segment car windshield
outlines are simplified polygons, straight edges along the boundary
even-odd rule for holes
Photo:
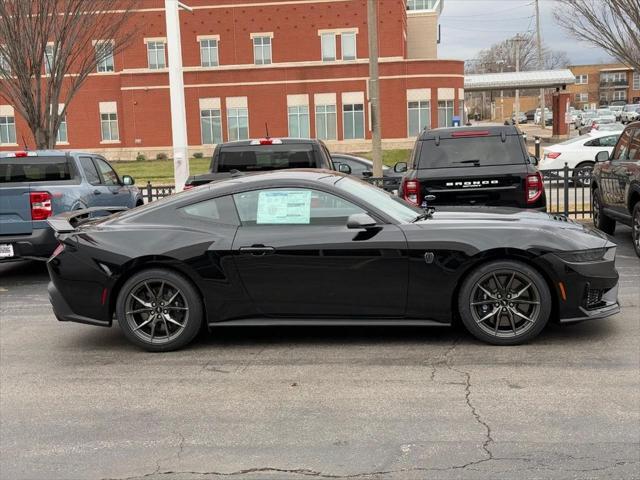
[[[577,137],[571,138],[563,142],[558,143],[557,145],[568,145],[581,142],[583,140],[591,139],[594,137],[593,136],[589,134],[585,134]]]
[[[415,220],[417,216],[424,212],[422,209],[410,205],[400,198],[374,186],[348,177],[343,177],[335,182],[335,186],[339,189],[349,193],[361,199],[365,202],[374,206],[401,223],[409,223]]]
[[[6,157],[0,158],[0,183],[23,182],[37,182],[44,181],[51,182],[71,180],[73,177],[73,170],[67,158],[62,156],[49,157],[39,156],[30,156],[28,157]]]
[[[609,109],[598,109],[597,114],[603,116],[607,115],[605,116],[613,115],[613,112]]]
[[[503,142],[500,136],[492,136],[441,138],[438,145],[434,140],[426,140],[422,142],[419,158],[418,169],[433,169],[437,168],[466,167],[496,165],[502,165],[521,164],[526,162],[520,137],[516,135],[507,135]]]
[[[220,152],[218,162],[218,172],[229,172],[233,170],[244,171],[264,171],[294,168],[315,168],[316,164],[313,151],[313,146],[309,144],[275,144],[271,145],[247,146],[224,146]]]

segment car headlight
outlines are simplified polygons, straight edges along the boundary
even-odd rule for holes
[[[607,248],[603,247],[599,248],[573,251],[569,252],[560,252],[556,253],[557,256],[566,261],[572,263],[583,263],[604,260],[611,261],[615,259],[616,247],[611,247]]]

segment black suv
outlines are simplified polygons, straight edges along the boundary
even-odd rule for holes
[[[282,138],[263,138],[259,139],[228,142],[217,145],[213,153],[209,173],[189,177],[184,185],[187,189],[222,178],[230,176],[235,172],[262,172],[282,169],[303,168],[311,168],[334,169],[330,153],[322,141],[314,139]],[[351,169],[346,165],[342,165],[339,170],[345,173],[351,173]]]
[[[596,157],[596,163],[593,170],[592,191],[593,218],[595,227],[609,234],[614,234],[616,222],[620,222],[631,226],[633,242],[636,253],[640,257],[640,122],[633,122],[625,128],[611,154],[605,151],[599,152]]]
[[[529,155],[521,132],[515,126],[490,126],[484,127],[444,128],[425,131],[418,137],[410,159],[410,168],[403,162],[397,164],[394,170],[407,172],[401,185],[400,196],[417,206],[425,206],[426,195],[435,195],[435,200],[430,201],[429,205],[476,205],[527,208],[546,211],[546,199],[542,177],[536,167],[537,159]]]

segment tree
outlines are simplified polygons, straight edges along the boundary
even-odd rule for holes
[[[578,40],[590,43],[601,48],[621,62],[640,72],[640,0],[557,0],[561,5],[555,13],[555,17],[560,26]]]
[[[90,74],[125,48],[135,33],[128,22],[135,0],[0,0],[0,94],[12,103],[17,112],[24,117],[32,133],[38,149],[54,148],[59,127],[66,114],[67,107]],[[65,104],[59,112],[58,104]]]

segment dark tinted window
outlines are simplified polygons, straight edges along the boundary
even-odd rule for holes
[[[294,168],[316,168],[312,144],[290,144],[286,145],[265,145],[238,147],[223,147],[219,153],[218,172],[228,172],[232,170],[245,171],[263,171]]]
[[[618,139],[618,135],[613,135],[611,136],[603,137],[594,139],[589,141],[584,144],[584,146],[599,147],[597,146],[604,147],[611,147],[615,146]]]
[[[89,157],[80,157],[80,163],[88,182],[93,185],[97,185],[100,184],[100,178],[96,168],[91,158]]]
[[[426,140],[422,142],[418,165],[419,169],[459,167],[471,167],[478,163],[480,166],[495,165],[520,164],[526,162],[519,136],[506,136],[504,143],[500,136],[472,137],[462,137],[447,139],[441,139],[438,146],[434,140]]]
[[[234,203],[230,196],[223,197],[207,200],[183,207],[179,210],[182,214],[199,220],[230,225],[239,225]]]
[[[68,160],[64,157],[23,157],[19,158],[0,158],[0,183],[19,182],[38,182],[42,181],[53,182],[73,179],[73,170]]]
[[[630,147],[631,139],[633,132],[631,129],[627,128],[622,134],[619,141],[616,146],[612,155],[611,159],[615,161],[618,160],[623,161],[628,160]]]
[[[105,185],[113,186],[115,185],[119,185],[119,179],[117,175],[111,166],[105,161],[97,157],[95,160],[102,176],[104,186]]]

